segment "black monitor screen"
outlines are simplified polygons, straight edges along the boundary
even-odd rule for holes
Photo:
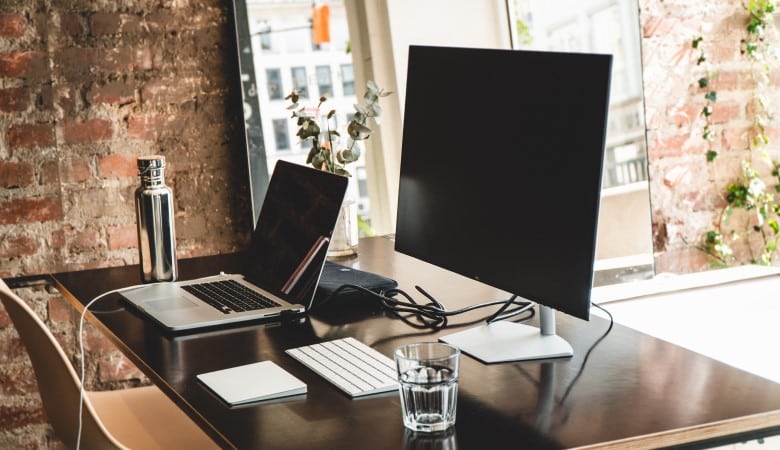
[[[612,60],[612,55],[419,46],[411,46],[409,52],[395,250],[582,319],[589,319],[590,304]]]

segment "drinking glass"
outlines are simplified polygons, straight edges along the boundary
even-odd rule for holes
[[[404,345],[396,349],[394,353],[398,374],[402,416],[405,427],[416,432],[437,432],[446,430],[455,424],[456,414],[460,350],[455,347],[441,342],[425,342]]]

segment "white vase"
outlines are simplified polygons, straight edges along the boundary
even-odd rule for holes
[[[327,256],[330,257],[340,257],[353,255],[357,253],[357,249],[359,236],[358,221],[358,206],[357,201],[350,199],[346,199],[342,205],[339,214],[329,246]]]

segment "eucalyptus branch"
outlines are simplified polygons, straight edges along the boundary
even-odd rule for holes
[[[355,112],[354,118],[349,122],[346,130],[349,137],[346,147],[340,150],[338,148],[341,135],[335,130],[331,129],[330,120],[336,114],[335,110],[330,110],[326,117],[325,132],[323,137],[322,129],[317,121],[320,109],[327,98],[321,97],[316,108],[312,111],[298,103],[299,95],[298,91],[293,91],[284,99],[291,101],[287,109],[293,112],[291,118],[295,120],[299,128],[296,134],[302,141],[311,140],[312,146],[305,162],[318,169],[345,176],[352,176],[344,167],[349,163],[357,161],[362,153],[358,142],[369,138],[373,131],[367,125],[367,120],[371,117],[378,125],[381,112],[379,104],[379,99],[392,93],[381,89],[372,81],[368,81],[362,104],[354,104]]]

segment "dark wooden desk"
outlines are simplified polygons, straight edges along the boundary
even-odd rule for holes
[[[589,349],[607,329],[608,323],[597,316],[587,322],[558,314],[558,332],[574,346],[575,356],[565,360],[486,365],[464,355],[459,388],[457,422],[453,433],[433,437],[412,435],[403,429],[397,393],[353,400],[284,353],[283,349],[351,335],[388,355],[401,343],[436,339],[437,334],[414,329],[369,303],[333,304],[298,320],[250,324],[193,334],[169,335],[113,295],[96,303],[91,317],[136,364],[224,447],[246,449],[398,449],[435,448],[448,449],[529,448],[652,448],[724,438],[735,440],[780,432],[780,385],[619,325],[583,361]],[[403,289],[412,294],[417,283],[451,308],[504,297],[503,293],[394,252],[389,238],[363,239],[359,258],[340,262],[395,278]],[[308,384],[307,395],[236,408],[229,408],[194,378],[200,373],[259,361],[272,360]],[[54,274],[51,279],[68,298],[80,307],[102,292],[139,283],[138,266]],[[180,260],[181,278],[204,276],[219,270],[234,271],[241,265],[237,254]],[[485,312],[453,321],[464,322]]]

